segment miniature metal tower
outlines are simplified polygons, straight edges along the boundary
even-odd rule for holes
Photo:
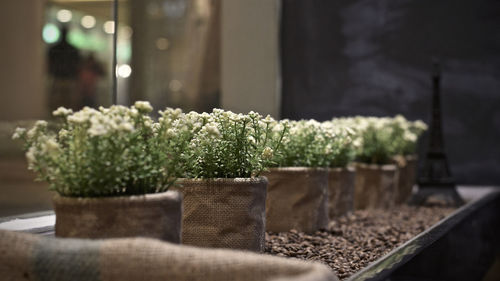
[[[418,192],[410,200],[410,204],[424,204],[430,196],[440,196],[449,203],[456,205],[462,205],[464,201],[457,192],[455,182],[450,172],[446,154],[445,155],[442,131],[441,107],[440,94],[440,69],[439,65],[436,61],[433,66],[433,72],[432,77],[433,89],[432,112],[430,126],[430,133],[426,157],[424,159],[424,167],[417,181],[418,185]]]

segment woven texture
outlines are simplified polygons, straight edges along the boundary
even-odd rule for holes
[[[355,193],[354,200],[354,206],[356,210],[361,209],[389,209],[395,205],[396,190],[398,182],[398,170],[396,165],[370,165],[358,163],[356,166]]]
[[[330,168],[328,173],[328,186],[329,208],[329,214],[330,218],[333,218],[348,214],[354,210],[354,193],[355,171],[355,167],[348,167],[346,168]]]
[[[402,204],[408,201],[411,196],[413,187],[415,183],[416,177],[416,171],[417,167],[418,159],[416,155],[409,155],[398,161],[397,162],[399,173],[398,185],[396,194],[396,198],[395,200],[396,204]]]
[[[103,198],[78,198],[55,196],[53,200],[56,217],[56,224],[55,229],[57,237],[78,238],[107,238],[134,237],[138,236],[154,238],[176,243],[180,243],[181,237],[182,199],[180,193],[172,191],[162,193],[133,196],[126,196]]]
[[[285,168],[274,168],[262,174],[269,179],[268,191],[266,203],[266,230],[273,232],[282,232],[294,229],[305,232],[311,233],[317,230],[326,228],[328,223],[328,169],[296,167],[289,167]]]
[[[172,280],[181,281],[214,281],[225,280],[246,281],[257,280],[276,281],[280,280],[301,281],[334,281],[338,280],[331,270],[323,264],[276,257],[247,252],[217,249],[204,249],[172,244],[152,239],[141,238],[92,240],[48,238],[28,234],[0,230],[0,279],[4,281],[36,280],[41,281],[158,281]]]
[[[183,214],[182,243],[203,247],[240,249],[261,252],[265,247],[265,209],[267,180],[263,177],[256,178],[214,179],[205,180],[197,179],[183,179],[179,181],[181,187],[175,188],[183,194],[184,213]]]

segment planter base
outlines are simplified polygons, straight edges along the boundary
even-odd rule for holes
[[[178,182],[183,186],[174,188],[183,194],[184,202],[184,208],[182,238],[182,243],[190,245],[202,247],[239,249],[259,252],[263,250],[265,239],[265,208],[267,185],[267,181],[264,177],[256,178],[216,179],[183,179]]]
[[[162,193],[133,196],[126,196],[103,198],[78,198],[55,196],[53,200],[56,217],[55,233],[57,237],[74,238],[88,238],[95,239],[129,237],[137,236],[155,238],[175,243],[180,243],[182,208],[182,200],[179,193],[172,191]]]
[[[296,167],[288,167],[286,168],[273,168],[268,172],[263,173],[269,180],[268,192],[266,204],[266,231],[277,232],[288,231],[293,229],[310,233],[327,227],[328,221],[328,169]]]

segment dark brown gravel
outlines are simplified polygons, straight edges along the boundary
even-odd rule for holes
[[[451,213],[455,209],[442,207],[412,207],[404,205],[390,210],[383,210],[357,211],[353,214],[331,221],[327,231],[318,231],[310,235],[294,230],[287,232],[266,234],[266,247],[265,252],[274,255],[322,262],[330,266],[337,274],[340,279],[344,279],[363,268],[373,261],[379,258],[434,224]]]

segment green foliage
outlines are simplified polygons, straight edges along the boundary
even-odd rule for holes
[[[331,121],[336,124],[340,124],[348,127],[355,131],[354,138],[354,142],[356,149],[356,160],[364,163],[373,164],[387,164],[391,163],[394,156],[399,155],[406,155],[415,153],[418,136],[428,127],[421,121],[410,122],[400,115],[393,118],[385,117],[363,117],[359,116],[351,118],[338,118]]]
[[[349,128],[338,126],[331,122],[325,122],[321,123],[314,120],[308,120],[292,121],[284,120],[272,126],[285,127],[291,127],[286,133],[283,138],[283,146],[281,150],[275,154],[275,158],[276,166],[285,167],[343,167],[353,160],[354,154],[354,150],[351,136],[352,132]]]
[[[423,122],[419,120],[413,122],[406,119],[401,115],[398,115],[392,119],[391,125],[394,131],[393,136],[393,140],[395,147],[395,153],[398,155],[408,155],[416,153],[417,141],[421,134],[427,129],[427,125]]]
[[[157,125],[147,115],[152,109],[148,102],[138,102],[132,107],[114,106],[97,110],[86,108],[75,113],[63,108],[54,111],[54,115],[61,119],[56,132],[49,130],[45,121],[39,121],[29,130],[18,128],[13,137],[23,139],[30,170],[36,171],[39,180],[47,181],[52,189],[64,196],[85,197],[98,197],[152,193],[165,191],[176,180],[173,176],[176,170],[175,164],[162,149],[156,130]]]
[[[263,170],[272,164],[272,155],[280,146],[281,138],[271,133],[270,124],[275,121],[269,116],[265,118],[254,112],[244,115],[218,109],[214,109],[212,113],[202,113],[190,112],[186,114],[179,109],[168,108],[160,113],[162,116],[159,120],[162,138],[167,151],[175,152],[173,157],[181,168],[177,176],[187,178],[229,178],[257,176]]]

